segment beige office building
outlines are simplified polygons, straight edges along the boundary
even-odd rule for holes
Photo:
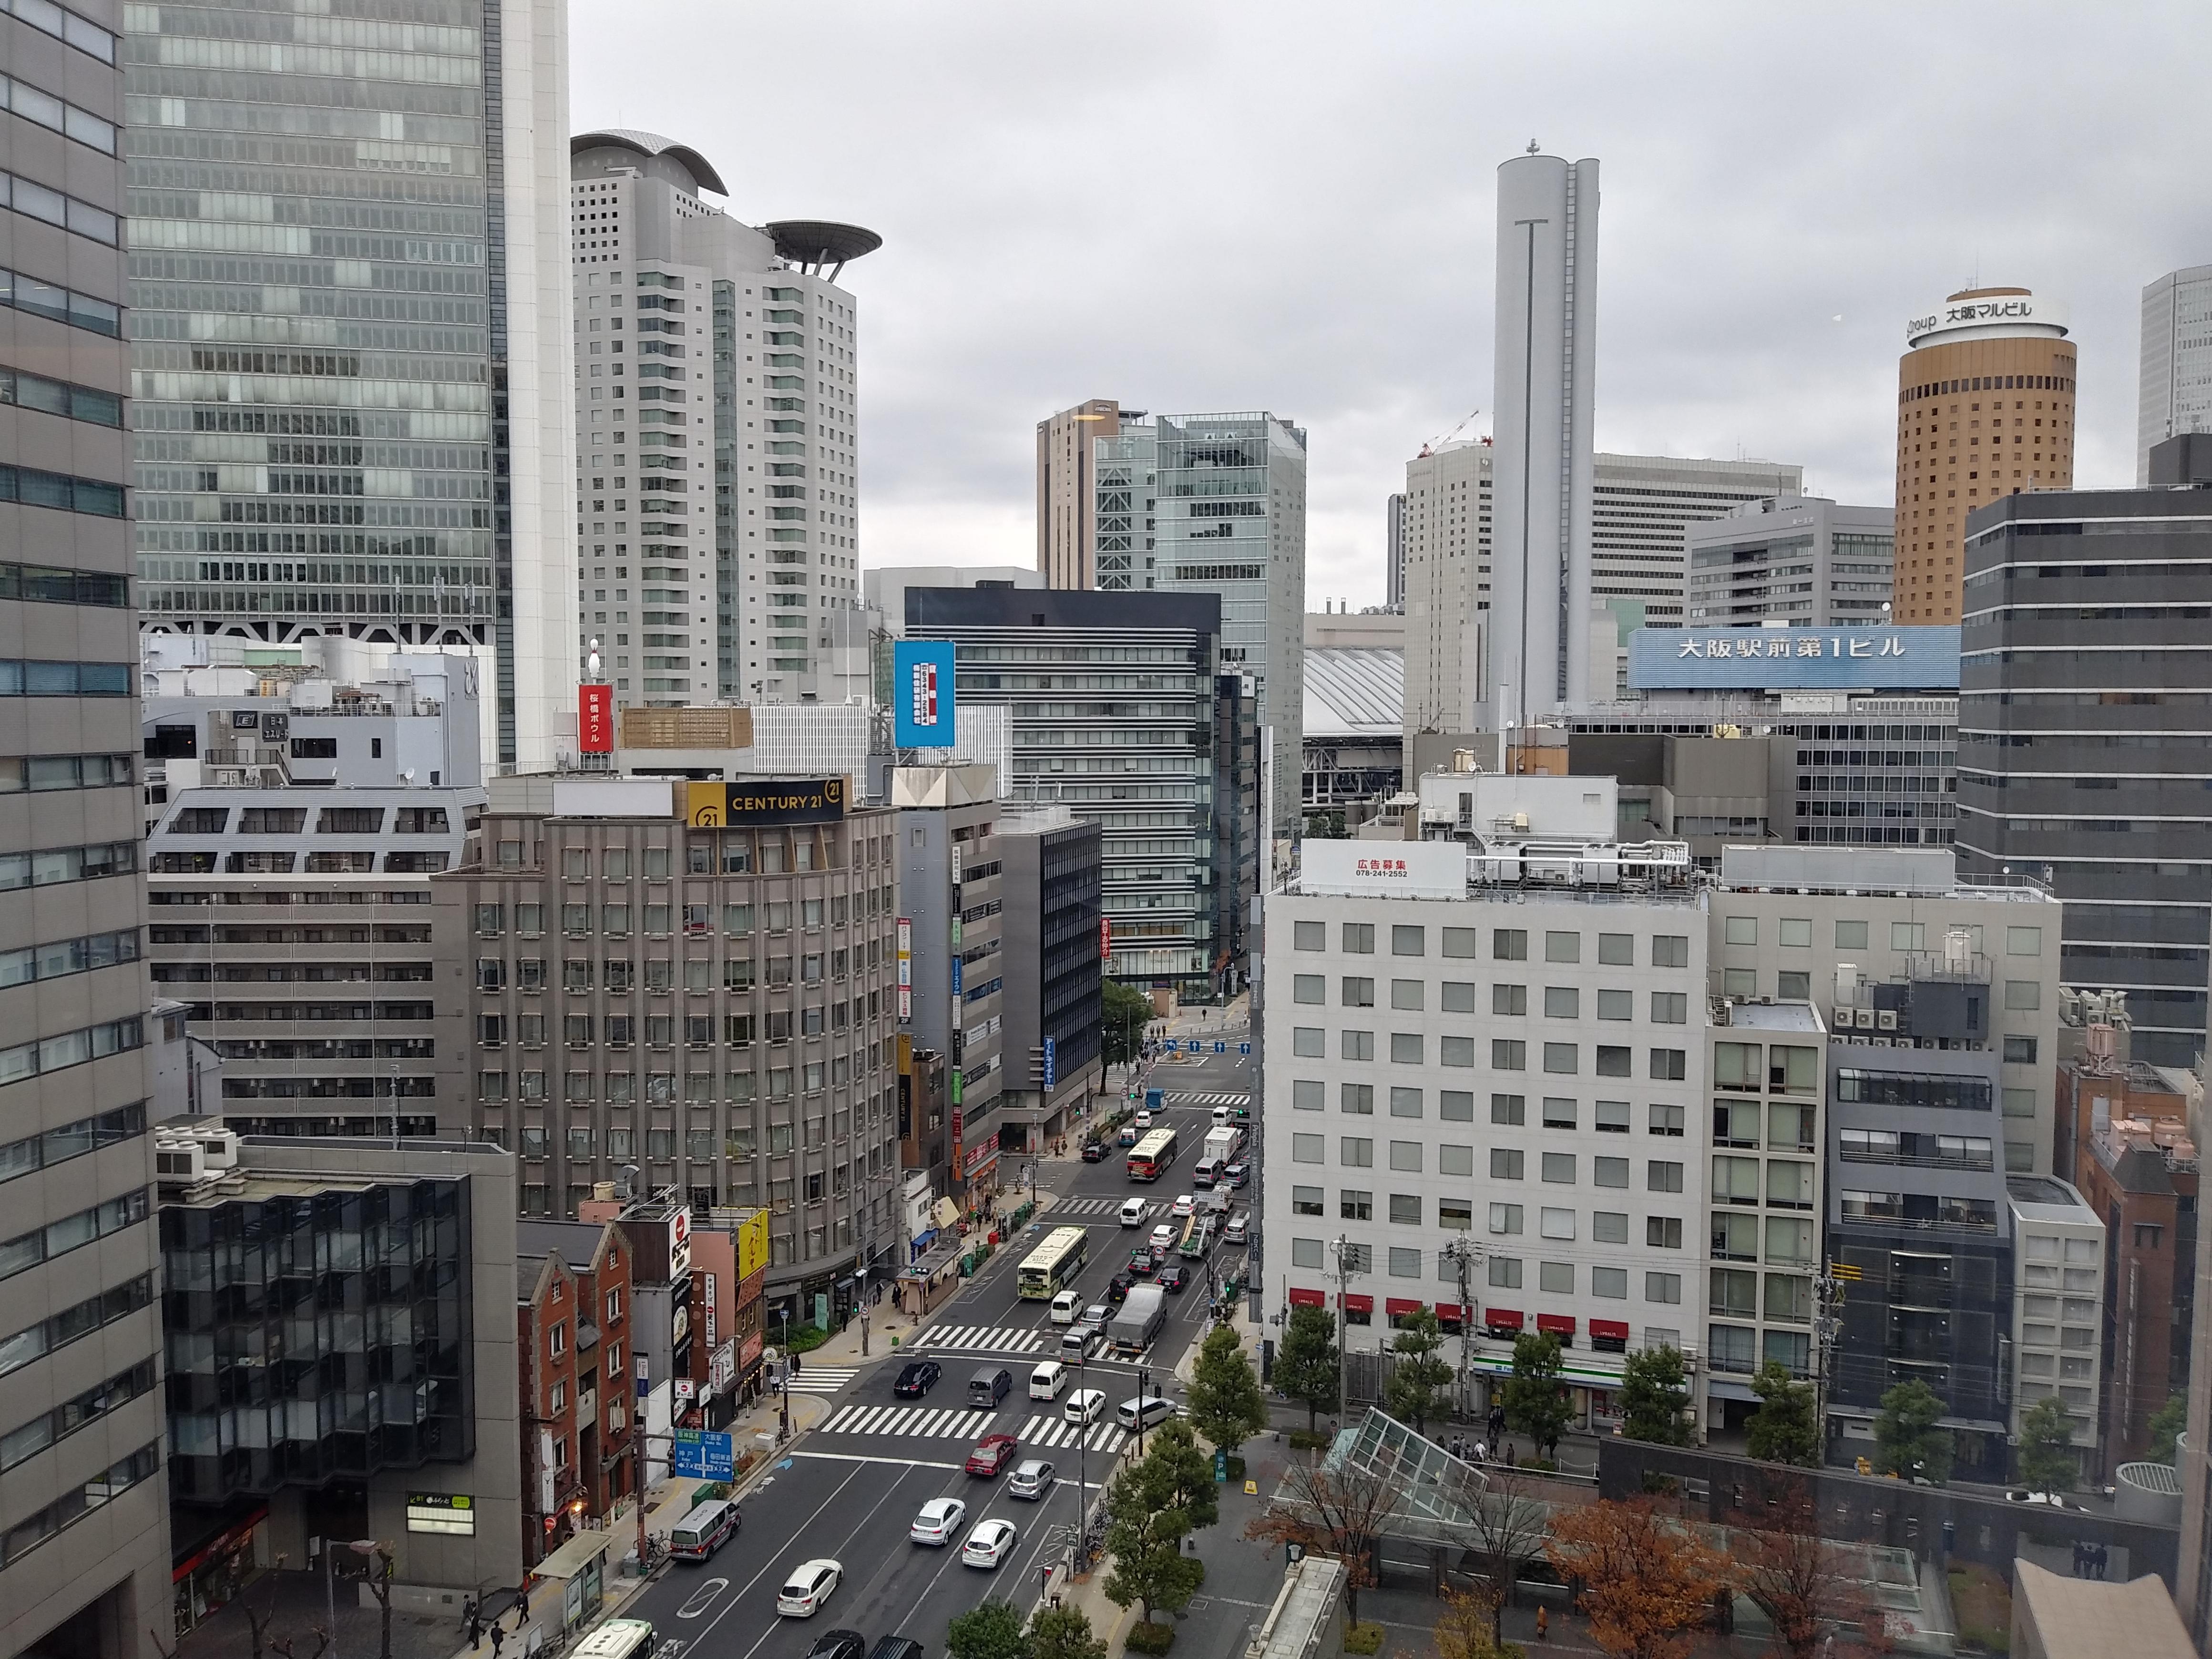
[[[2075,430],[2075,356],[2063,305],[2016,287],[1962,290],[1907,322],[1908,349],[1900,360],[1895,510],[1895,622],[1907,625],[1956,623],[1960,621],[1963,574],[1962,538],[1966,513],[2007,493],[2072,487]]]
[[[1037,426],[1037,568],[1045,574],[1045,586],[1056,589],[1090,589],[1097,586],[1093,438],[1120,436],[1122,411],[1116,399],[1094,398],[1054,414]]]

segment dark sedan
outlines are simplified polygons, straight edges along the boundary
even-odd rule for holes
[[[941,1377],[941,1368],[936,1362],[924,1360],[907,1363],[899,1372],[894,1385],[894,1396],[905,1399],[917,1399],[925,1396]]]
[[[1192,1274],[1189,1269],[1180,1265],[1170,1265],[1161,1268],[1158,1273],[1155,1281],[1164,1291],[1170,1294],[1179,1294],[1184,1291],[1192,1279]]]
[[[1137,1281],[1131,1273],[1124,1272],[1114,1275],[1106,1287],[1105,1298],[1109,1305],[1117,1307],[1122,1304]]]
[[[1127,1273],[1136,1277],[1150,1277],[1160,1265],[1160,1259],[1150,1247],[1139,1247],[1132,1251],[1127,1264]]]
[[[838,1630],[826,1632],[808,1650],[806,1659],[861,1659],[866,1650],[866,1638],[860,1632],[849,1630]]]
[[[1097,1163],[1104,1161],[1109,1154],[1109,1149],[1105,1143],[1093,1140],[1084,1144],[1081,1153],[1082,1160],[1086,1163]]]

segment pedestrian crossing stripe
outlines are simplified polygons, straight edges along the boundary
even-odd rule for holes
[[[837,1393],[857,1375],[858,1367],[806,1367],[791,1378],[789,1387],[792,1392],[826,1395]]]
[[[1018,1355],[1041,1352],[1047,1345],[1047,1333],[1032,1328],[981,1326],[934,1328],[917,1340],[915,1346],[943,1350],[991,1352]]]
[[[1114,1196],[1085,1196],[1061,1199],[1051,1208],[1049,1218],[1056,1222],[1061,1215],[1103,1215],[1118,1212],[1122,1200]]]
[[[907,1406],[854,1406],[840,1408],[816,1431],[823,1434],[974,1440],[989,1431],[993,1419],[988,1414],[966,1409]],[[1079,1442],[1087,1449],[1110,1455],[1118,1451],[1127,1435],[1112,1422],[1080,1425],[1039,1414],[1029,1419],[1017,1437],[1023,1447],[1077,1449]]]
[[[1173,1105],[1237,1106],[1251,1104],[1251,1096],[1248,1093],[1166,1093],[1164,1097],[1164,1103]]]

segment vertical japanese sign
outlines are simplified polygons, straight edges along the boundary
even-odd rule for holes
[[[579,686],[579,746],[582,753],[611,753],[614,748],[612,686],[604,684],[585,684]]]

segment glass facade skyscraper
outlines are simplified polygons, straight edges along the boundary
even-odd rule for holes
[[[539,200],[545,144],[564,175],[562,10],[554,0],[359,0],[318,15],[252,0],[136,7],[126,52],[139,570],[146,626],[275,645],[327,634],[380,644],[471,649],[496,659],[486,748],[505,767],[547,766],[574,726],[573,425],[566,398],[568,263],[564,203]]]

